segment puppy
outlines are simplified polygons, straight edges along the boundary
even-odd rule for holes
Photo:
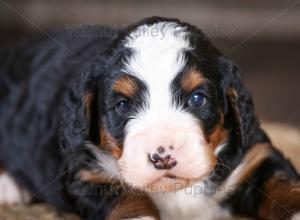
[[[1,51],[1,66],[0,163],[2,167],[2,180],[0,176],[0,203],[5,204],[24,202],[47,202],[61,209],[79,213],[83,219],[93,220],[98,219],[150,219],[175,220],[222,219],[236,216],[266,219],[283,219],[296,218],[300,211],[300,187],[299,176],[289,161],[276,149],[260,126],[256,116],[251,96],[242,83],[239,69],[210,43],[201,30],[189,24],[173,19],[151,17],[122,30],[111,31],[112,36],[90,39],[68,37],[61,33],[23,44],[13,49]],[[111,30],[100,26],[99,31]]]

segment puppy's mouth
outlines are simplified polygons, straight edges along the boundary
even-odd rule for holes
[[[167,174],[163,176],[157,179],[156,179],[147,185],[147,192],[151,193],[155,193],[160,191],[165,192],[170,192],[177,191],[183,188],[190,186],[195,182],[198,180],[194,179],[190,179],[184,178],[169,174]]]
[[[164,176],[165,178],[176,179],[176,176],[171,174],[168,174]]]

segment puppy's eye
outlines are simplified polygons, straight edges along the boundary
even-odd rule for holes
[[[129,101],[127,100],[121,100],[123,101],[119,101],[116,106],[116,110],[118,114],[123,115],[124,115],[128,114],[131,109],[131,105]]]
[[[206,100],[204,96],[205,95],[200,94],[202,93],[196,92],[194,93],[189,97],[189,101],[188,102],[189,106],[197,107],[202,105],[204,104]]]

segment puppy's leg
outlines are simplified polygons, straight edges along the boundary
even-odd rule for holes
[[[120,220],[118,219],[127,220],[160,220],[159,216],[158,211],[148,196],[140,192],[136,194],[134,193],[129,194],[131,195],[126,195],[121,198],[120,199],[115,207],[110,214],[108,218],[108,220]]]
[[[266,195],[262,204],[259,211],[259,215],[261,218],[268,219],[300,219],[300,182],[296,180],[289,180],[283,177],[278,176],[274,176],[273,178],[268,181],[265,185],[265,189]]]
[[[100,175],[95,175],[95,173],[81,170],[77,176],[77,180],[72,182],[68,182],[66,186],[69,195],[73,197],[75,202],[75,206],[78,212],[84,219],[91,220],[99,219],[112,220],[160,220],[157,208],[146,194],[140,191],[120,185],[119,183],[114,184],[106,178],[104,178]],[[77,181],[79,176],[80,181]]]
[[[15,181],[8,173],[3,170],[1,171],[0,172],[0,205],[6,205],[21,204],[25,204],[29,202],[30,198],[30,196],[28,192],[24,190],[20,187],[18,185]]]

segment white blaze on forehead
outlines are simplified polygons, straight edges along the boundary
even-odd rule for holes
[[[145,83],[147,90],[146,96],[141,98],[147,102],[143,109],[138,112],[128,122],[126,126],[126,132],[122,155],[118,162],[119,166],[122,168],[120,172],[126,182],[135,186],[142,186],[153,183],[167,173],[185,179],[196,179],[208,174],[212,168],[213,162],[206,147],[204,135],[199,125],[199,121],[190,113],[177,106],[173,105],[173,93],[171,89],[172,83],[175,77],[182,71],[186,64],[184,52],[191,49],[189,41],[189,33],[186,28],[181,26],[174,22],[160,22],[152,25],[143,25],[139,27],[126,38],[124,42],[125,46],[133,50],[133,54],[129,56],[124,66],[124,71],[129,74],[133,75]],[[158,170],[149,161],[149,155],[156,151],[158,146],[164,146],[166,150],[176,159],[177,165],[170,170]]]
[[[129,36],[126,40],[125,46],[134,50],[134,52],[125,65],[125,71],[139,78],[146,84],[149,95],[146,99],[149,105],[148,113],[157,113],[157,111],[161,113],[167,113],[172,107],[171,83],[177,74],[181,71],[185,64],[183,53],[186,50],[190,48],[189,42],[186,29],[173,22],[161,22],[150,25],[144,25],[139,27],[132,33]]]

